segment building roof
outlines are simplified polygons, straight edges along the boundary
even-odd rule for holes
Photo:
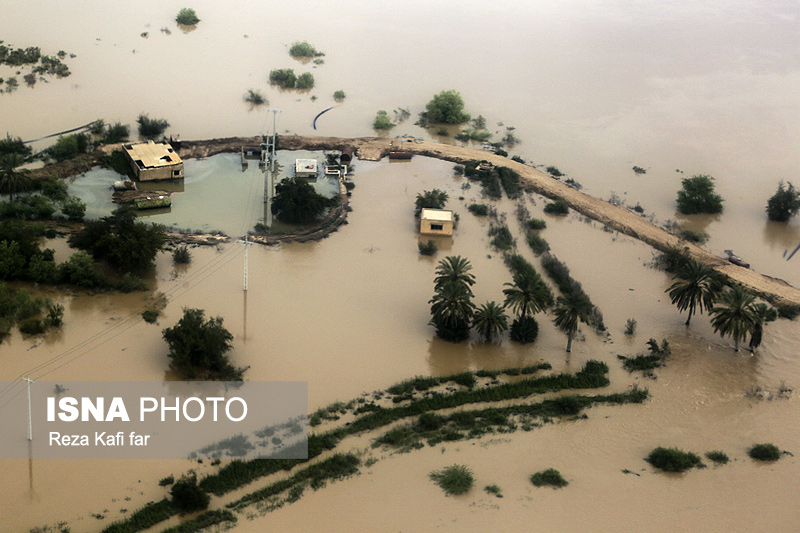
[[[317,172],[317,163],[318,163],[316,159],[296,159],[296,172]]]
[[[123,147],[130,158],[141,168],[151,168],[175,165],[182,162],[180,157],[167,142],[161,142],[157,143],[151,141],[144,143],[124,144]]]
[[[425,220],[444,221],[453,221],[453,211],[449,210],[432,209],[428,208],[423,208],[421,212],[421,219]]]

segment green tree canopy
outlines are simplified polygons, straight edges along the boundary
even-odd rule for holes
[[[687,327],[690,323],[691,318],[696,309],[702,314],[704,309],[711,309],[715,297],[719,292],[721,288],[711,268],[704,264],[692,259],[688,259],[675,274],[673,284],[664,292],[668,292],[672,302],[681,312],[688,309]]]
[[[800,211],[800,192],[790,182],[787,186],[781,181],[776,192],[768,201],[766,208],[769,220],[780,222],[786,222]]]
[[[439,262],[435,272],[436,276],[434,279],[434,289],[438,291],[448,284],[455,283],[464,285],[469,296],[473,296],[472,292],[470,288],[475,282],[475,277],[471,272],[472,266],[469,260],[460,256],[449,256]]]
[[[140,272],[152,266],[158,252],[162,250],[166,242],[166,234],[163,226],[156,224],[151,225],[136,221],[135,211],[129,206],[120,206],[110,216],[86,223],[84,229],[69,238],[69,245],[87,251],[97,259],[104,260],[114,267],[126,272]]]
[[[739,343],[754,331],[756,319],[754,306],[756,297],[738,283],[723,292],[710,312],[711,316],[711,323],[715,332],[719,332],[722,337],[729,336],[734,340],[735,351],[739,351]]]
[[[504,307],[491,300],[475,311],[472,326],[488,343],[499,337],[502,333],[508,329],[508,322]]]
[[[678,211],[683,214],[717,214],[723,212],[723,200],[721,196],[715,193],[714,178],[708,175],[696,175],[689,178],[682,178],[682,188],[677,195],[677,201]]]
[[[8,193],[10,201],[14,201],[14,194],[24,190],[28,187],[29,183],[26,170],[20,170],[17,168],[24,163],[24,157],[18,153],[13,152],[5,154],[0,154],[0,192]]]
[[[240,381],[244,370],[231,365],[226,354],[232,347],[233,336],[223,325],[223,319],[219,317],[205,319],[205,310],[185,308],[183,316],[175,326],[163,330],[162,335],[169,348],[169,356],[172,361],[171,366],[183,379],[200,379]]]
[[[558,297],[554,311],[555,317],[554,322],[556,326],[568,335],[567,353],[571,351],[571,344],[580,322],[588,323],[593,309],[593,305],[586,294],[582,292],[571,292],[559,297]]]
[[[280,221],[295,224],[307,224],[315,222],[326,208],[332,206],[332,201],[318,194],[308,182],[301,178],[287,178],[276,185],[276,195],[272,200],[271,211]]]
[[[470,120],[470,115],[464,112],[464,102],[459,92],[455,90],[446,90],[436,94],[426,106],[426,117],[428,122],[433,123],[460,124]]]

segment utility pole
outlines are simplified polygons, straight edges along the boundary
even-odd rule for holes
[[[30,384],[36,382],[28,377],[23,378],[27,383],[27,391],[28,413],[28,441],[32,441],[32,420],[31,399]]]
[[[270,170],[274,170],[274,166],[276,146],[276,121],[277,113],[283,112],[278,109],[270,109],[269,111],[273,113],[273,135],[271,149],[271,154],[270,158],[271,166]]]
[[[245,235],[245,240],[237,240],[237,243],[245,245],[244,268],[243,290],[246,291],[248,290],[248,247],[254,243],[249,241],[249,236]]]

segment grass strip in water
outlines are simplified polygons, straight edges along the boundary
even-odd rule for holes
[[[227,510],[213,510],[205,512],[193,519],[176,526],[166,529],[161,533],[194,533],[208,527],[224,523],[228,523],[232,524],[237,522],[237,517],[231,511]]]

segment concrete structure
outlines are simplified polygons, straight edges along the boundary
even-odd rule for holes
[[[296,177],[309,178],[317,178],[318,174],[318,164],[317,160],[313,159],[296,159],[295,175]]]
[[[123,149],[131,164],[134,174],[138,180],[143,181],[175,179],[180,179],[184,177],[184,165],[182,160],[169,143],[149,141],[150,142],[123,144]]]
[[[420,221],[420,234],[427,235],[437,235],[452,236],[454,227],[454,220],[453,211],[449,210],[444,210],[423,208],[421,212]]]

